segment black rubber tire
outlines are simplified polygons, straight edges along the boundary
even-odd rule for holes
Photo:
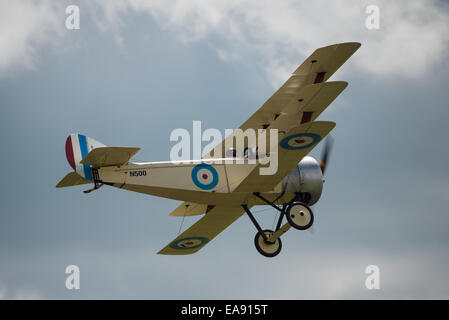
[[[313,224],[314,220],[314,216],[312,211],[310,207],[304,203],[299,201],[293,201],[288,207],[286,212],[286,216],[287,220],[292,227],[298,230],[306,230],[310,228]],[[302,224],[298,223],[298,219],[295,219],[295,215],[296,213],[291,212],[292,208],[294,211],[298,206],[302,206],[301,214],[303,215],[304,213],[303,209],[308,210],[309,213],[309,217],[303,218],[300,220],[305,220],[305,224]]]
[[[258,252],[262,255],[266,257],[273,257],[277,256],[280,252],[282,248],[282,242],[280,238],[278,238],[274,244],[269,244],[264,242],[262,235],[258,232],[257,232],[254,240],[255,246]],[[275,250],[273,250],[267,251],[263,249],[264,246],[269,247],[273,245],[277,245],[277,247],[271,248]],[[275,233],[271,230],[267,229],[262,231],[266,234],[270,234]]]

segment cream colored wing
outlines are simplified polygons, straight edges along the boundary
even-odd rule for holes
[[[277,128],[286,132],[300,123],[305,123],[313,121],[343,90],[347,86],[346,82],[325,82],[356,50],[360,47],[360,43],[341,43],[317,49],[314,53],[310,56],[295,70],[290,78],[244,123],[238,128],[244,131],[250,128],[257,130],[262,129]],[[217,158],[225,155],[225,142],[235,138],[233,133],[203,158]]]
[[[217,206],[212,209],[203,217],[164,248],[157,254],[174,255],[183,255],[192,254],[198,251],[242,215],[244,211],[242,207],[238,206],[234,207]]]
[[[305,156],[335,127],[335,122],[318,121],[301,125],[291,130],[284,135],[279,135],[279,139],[277,159],[278,159],[277,170],[274,174],[268,175],[261,174],[259,169],[260,165],[256,167],[251,172],[240,184],[233,192],[268,192],[278,185],[282,180],[298,163]]]
[[[175,210],[170,213],[169,216],[176,216],[180,217],[191,216],[199,215],[207,213],[213,208],[213,206],[191,202],[183,202],[182,204],[178,206]]]
[[[283,110],[276,119],[270,123],[269,129],[278,129],[281,133],[286,132],[299,125],[310,123],[316,119],[337,97],[347,86],[347,82],[341,81],[336,82],[326,82],[318,84],[314,84],[306,86],[300,89],[294,99],[285,106]]]

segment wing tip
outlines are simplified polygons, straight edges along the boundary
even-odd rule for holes
[[[342,46],[349,47],[354,47],[355,51],[356,50],[361,47],[362,44],[359,42],[341,42],[343,43],[339,43],[332,45],[334,46],[338,46],[338,47]]]
[[[190,255],[195,253],[200,250],[199,249],[197,250],[191,249],[193,250],[172,250],[165,248],[156,253],[159,255]]]
[[[317,48],[314,52],[334,47],[334,48],[343,47],[353,47],[355,52],[358,48],[360,48],[362,44],[359,42],[343,42],[339,43],[336,43],[321,47]]]

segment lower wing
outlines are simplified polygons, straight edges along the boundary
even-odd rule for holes
[[[210,241],[221,232],[241,216],[245,212],[241,206],[227,207],[218,205],[210,210],[208,213],[159,252],[157,254],[174,255],[183,255],[192,254],[198,251],[206,245]]]

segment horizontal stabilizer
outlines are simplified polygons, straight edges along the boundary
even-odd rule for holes
[[[91,183],[91,181],[87,179],[86,179],[75,172],[70,172],[55,186],[58,188],[73,186]]]
[[[140,149],[136,147],[100,147],[92,150],[82,159],[80,163],[90,165],[95,168],[101,167],[110,166],[122,165],[128,162]]]

